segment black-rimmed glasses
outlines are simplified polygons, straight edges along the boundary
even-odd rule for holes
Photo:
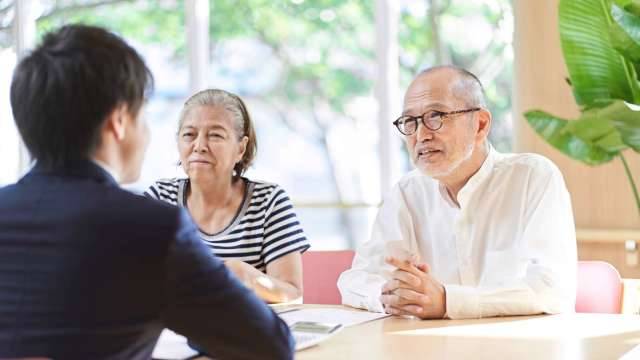
[[[482,109],[477,107],[468,109],[446,112],[431,110],[419,116],[404,115],[395,120],[393,123],[400,132],[404,135],[412,135],[417,131],[418,125],[418,120],[421,120],[423,125],[427,128],[433,131],[436,131],[442,128],[444,119],[450,117],[457,115],[481,110]]]

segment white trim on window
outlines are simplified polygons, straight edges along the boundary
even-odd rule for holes
[[[36,39],[36,17],[35,8],[37,4],[35,1],[14,1],[15,15],[13,27],[14,33],[14,45],[18,61],[34,47]],[[17,173],[20,176],[27,171],[31,163],[31,159],[26,148],[20,139],[17,153],[19,157]]]
[[[184,4],[185,8],[186,24],[186,38],[188,50],[189,76],[189,84],[190,94],[208,88],[209,48],[209,24],[210,20],[209,15],[209,0],[186,0]]]
[[[392,128],[391,123],[399,110],[398,101],[399,93],[398,89],[399,83],[398,36],[399,9],[396,0],[376,0],[375,6],[375,25],[377,70],[375,88],[375,95],[378,105],[379,145],[380,187],[381,199],[388,192],[397,176],[393,160],[397,158],[398,146],[398,139],[392,135]]]

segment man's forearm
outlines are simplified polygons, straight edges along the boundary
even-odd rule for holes
[[[474,287],[455,285],[445,285],[446,291],[446,313],[448,318],[455,319],[478,318],[498,316],[521,315],[531,315],[545,313],[558,313],[572,311],[574,304],[572,299],[576,299],[567,290],[560,288],[550,288],[536,291],[524,281],[508,287]]]

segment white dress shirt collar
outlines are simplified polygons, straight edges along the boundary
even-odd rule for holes
[[[469,178],[467,182],[458,193],[457,198],[458,206],[451,197],[445,185],[440,182],[438,182],[440,193],[446,202],[453,207],[459,208],[461,209],[466,207],[471,196],[490,175],[494,166],[496,158],[499,155],[490,144],[488,144],[489,148],[487,156],[478,171]]]

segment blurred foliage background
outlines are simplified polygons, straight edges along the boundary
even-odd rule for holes
[[[257,128],[260,145],[255,168],[248,175],[282,184],[297,204],[308,232],[317,232],[317,237],[334,238],[326,244],[348,244],[349,248],[366,239],[379,201],[378,125],[374,87],[376,73],[374,0],[210,0],[210,70],[207,76],[207,84],[235,92],[247,100]],[[420,70],[434,65],[451,63],[473,71],[483,81],[494,120],[491,139],[498,150],[510,151],[512,143],[511,101],[513,52],[512,47],[513,18],[510,0],[397,0],[400,11],[398,42],[401,92]],[[148,152],[141,186],[160,177],[172,176],[178,154],[166,143],[173,140],[178,112],[183,101],[189,96],[184,2],[180,0],[102,0],[37,0],[37,36],[67,23],[84,23],[103,26],[123,36],[138,49],[148,62],[156,78],[156,93],[147,108],[154,139]],[[13,41],[11,31],[15,13],[14,1],[0,0],[0,48],[9,48]],[[410,163],[405,159],[402,168],[409,171]]]

